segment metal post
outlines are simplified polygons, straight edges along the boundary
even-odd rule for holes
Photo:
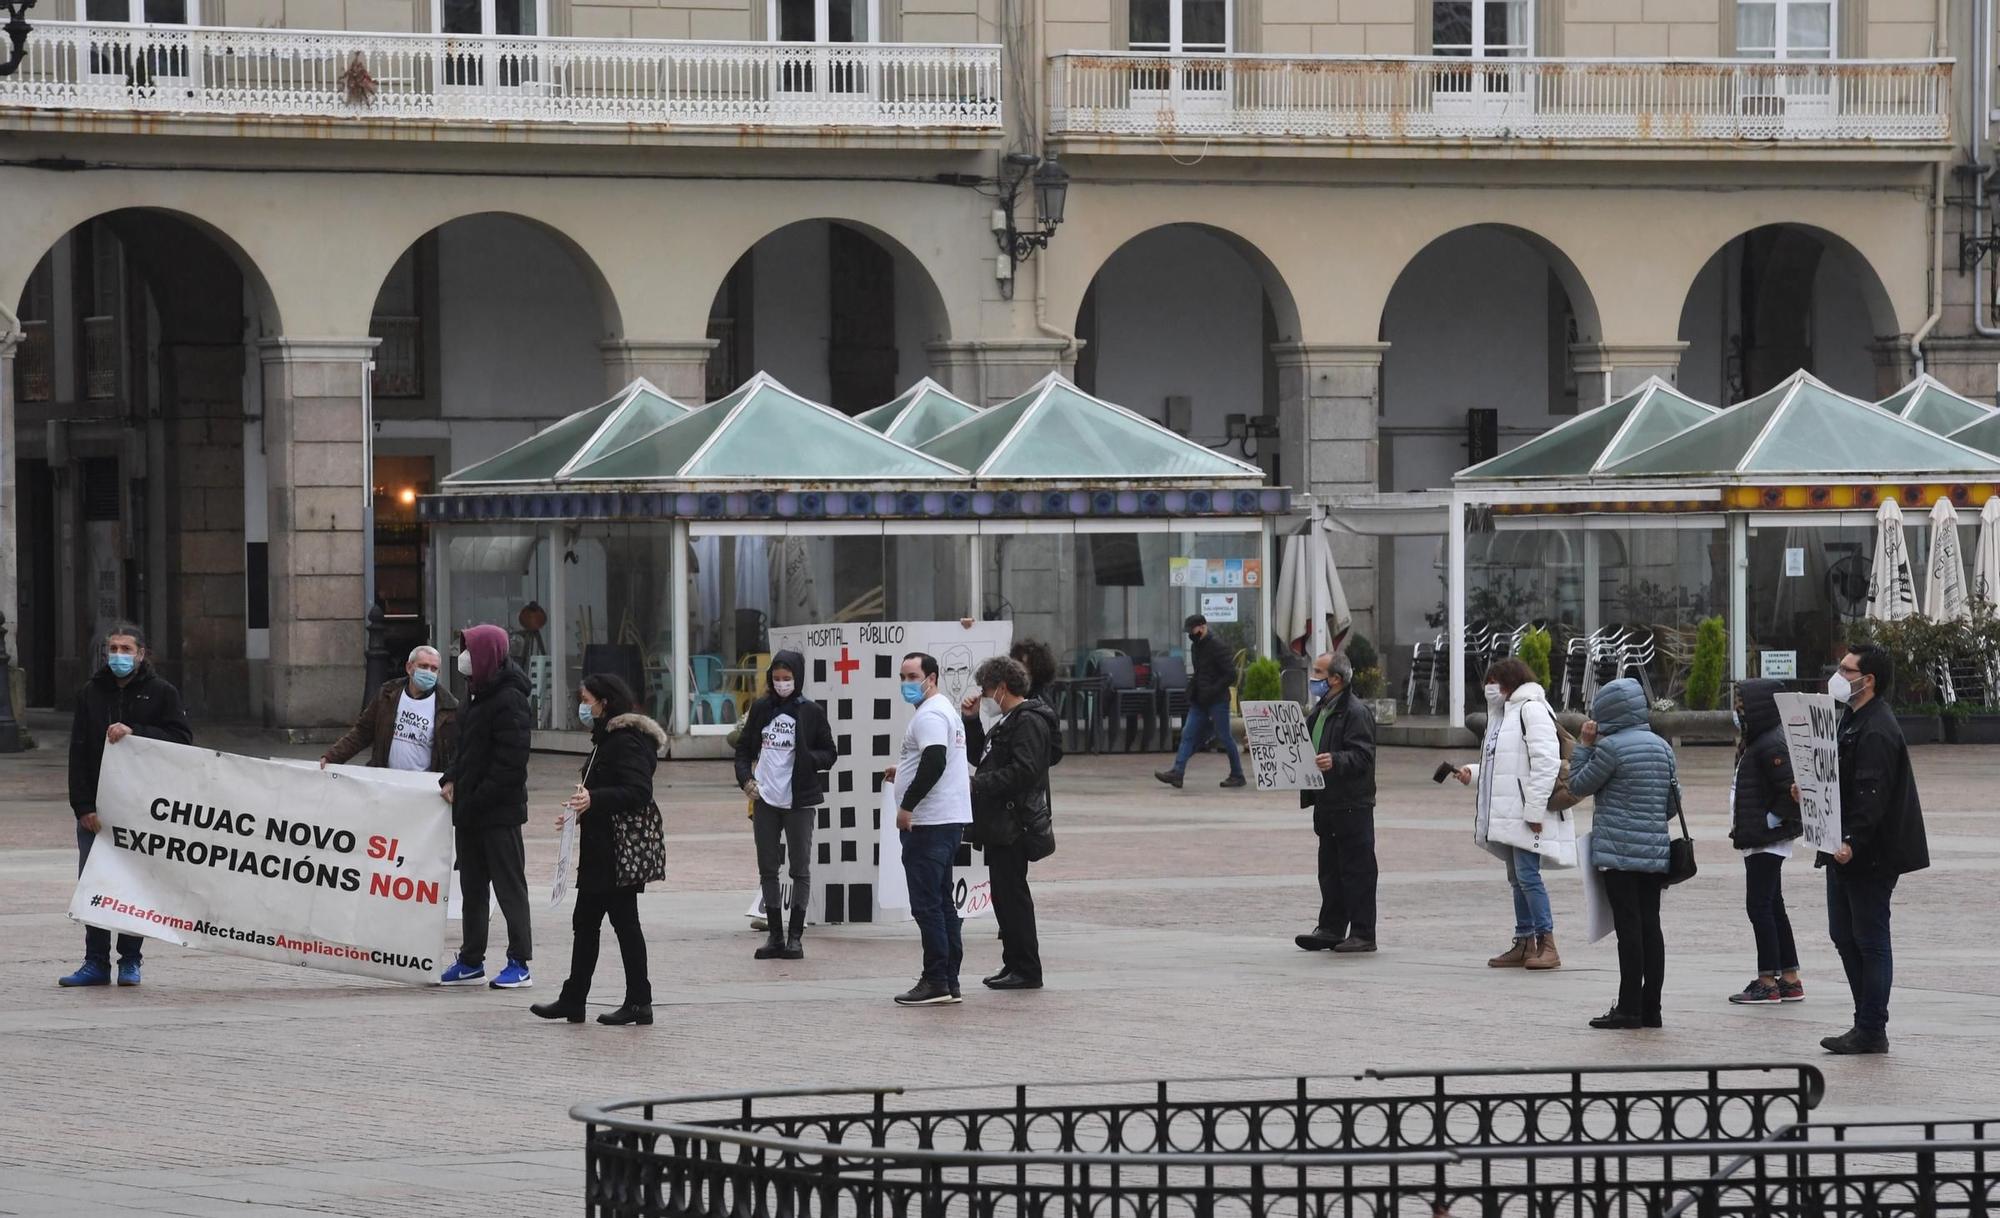
[[[563,524],[553,524],[549,529],[548,632],[545,642],[550,668],[550,729],[559,731],[575,727],[574,715],[563,713],[571,705],[567,698],[567,635],[570,629],[571,613],[567,600],[565,548],[562,538]],[[642,699],[645,691],[642,687],[637,693]],[[643,651],[640,669],[643,676]]]
[[[0,610],[0,753],[15,753],[21,751],[20,733],[12,698],[12,685],[11,662],[6,646],[6,615]]]
[[[671,616],[672,648],[669,671],[666,676],[673,690],[671,735],[691,736],[691,712],[688,683],[684,675],[688,670],[690,593],[689,584],[689,528],[685,521],[675,520],[670,528],[670,580],[669,611]]]
[[[1277,636],[1277,629],[1273,615],[1273,596],[1271,588],[1271,577],[1273,570],[1273,540],[1275,528],[1275,519],[1267,516],[1262,522],[1259,534],[1259,576],[1257,594],[1258,612],[1262,636],[1256,651],[1257,655],[1276,655],[1274,641]]]
[[[1447,532],[1448,554],[1448,603],[1447,644],[1450,650],[1450,722],[1453,727],[1464,727],[1466,720],[1466,658],[1464,654],[1464,641],[1466,629],[1466,556],[1465,515],[1467,504],[1460,492],[1453,490]]]
[[[392,666],[386,639],[386,617],[382,605],[375,603],[369,605],[365,618],[365,634],[366,638],[363,705],[389,680]]]
[[[1748,539],[1748,514],[1740,512],[1728,515],[1730,561],[1729,614],[1727,625],[1732,680],[1738,682],[1747,679],[1748,608],[1747,603]]]

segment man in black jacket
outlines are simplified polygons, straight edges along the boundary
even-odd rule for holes
[[[1298,946],[1309,951],[1329,949],[1339,953],[1363,953],[1376,951],[1376,898],[1378,877],[1373,816],[1376,797],[1373,715],[1362,700],[1351,695],[1352,665],[1346,656],[1328,653],[1316,657],[1311,672],[1311,692],[1315,700],[1306,722],[1324,785],[1319,791],[1301,791],[1300,806],[1312,808],[1315,833],[1318,837],[1318,879],[1322,895],[1318,924],[1312,932],[1294,937]]]
[[[967,838],[982,847],[989,870],[989,888],[1002,940],[1002,968],[982,982],[994,990],[1042,989],[1043,977],[1033,899],[1027,879],[1034,838],[1049,833],[1048,769],[1058,755],[1056,716],[1046,704],[1028,696],[1032,679],[1024,664],[1009,657],[994,657],[981,665],[974,676],[980,692],[967,696],[960,708],[965,725],[968,757],[978,758],[971,782],[973,833]],[[981,698],[992,700],[1000,715],[990,732],[984,729],[980,713]]]
[[[1211,730],[1227,752],[1231,771],[1220,787],[1237,789],[1245,785],[1240,756],[1230,729],[1230,694],[1236,679],[1235,661],[1227,645],[1214,636],[1205,616],[1198,614],[1186,618],[1186,629],[1190,644],[1188,703],[1181,743],[1173,767],[1154,774],[1157,780],[1179,789],[1183,784],[1185,769],[1194,752],[1205,744]]]
[[[1929,867],[1926,832],[1906,742],[1888,702],[1894,679],[1893,661],[1885,651],[1873,644],[1853,644],[1829,684],[1829,693],[1848,708],[1840,723],[1838,743],[1842,843],[1836,852],[1817,856],[1827,872],[1829,932],[1842,961],[1855,1004],[1854,1027],[1842,1035],[1822,1039],[1822,1047],[1836,1055],[1887,1053],[1888,1004],[1893,973],[1889,906],[1900,875]]]
[[[463,897],[463,934],[461,952],[440,979],[444,985],[475,984],[484,979],[491,892],[497,899],[508,927],[508,963],[490,983],[493,988],[529,988],[532,930],[526,881],[523,829],[528,817],[527,770],[533,723],[530,681],[509,656],[507,631],[495,625],[475,625],[464,630],[457,668],[468,680],[468,700],[459,720],[459,740],[455,758],[439,778],[441,793],[452,804],[456,852]]]
[[[140,628],[121,622],[109,628],[104,641],[104,663],[79,692],[73,721],[69,760],[69,798],[76,821],[80,874],[100,827],[96,802],[104,749],[132,735],[182,744],[193,744],[192,730],[177,689],[153,672]],[[109,931],[91,926],[86,931],[86,957],[80,969],[58,980],[63,987],[100,986],[111,983]],[[116,978],[119,986],[137,986],[141,981],[143,936],[122,934],[117,939],[119,961]]]
[[[803,959],[802,937],[811,888],[810,869],[815,812],[824,799],[825,773],[838,762],[838,752],[824,709],[803,695],[804,658],[798,651],[781,650],[774,654],[766,675],[767,691],[751,705],[735,748],[735,775],[740,787],[753,801],[753,831],[768,934],[767,943],[755,951],[755,959]],[[789,932],[781,922],[784,908],[779,880],[779,863],[788,861],[792,884]]]

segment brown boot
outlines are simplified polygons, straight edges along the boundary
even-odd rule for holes
[[[1538,936],[1534,949],[1526,960],[1525,967],[1530,970],[1541,971],[1559,968],[1561,963],[1554,935],[1550,933]]]
[[[1502,968],[1523,968],[1536,941],[1531,937],[1517,937],[1509,950],[1487,961],[1489,967]]]

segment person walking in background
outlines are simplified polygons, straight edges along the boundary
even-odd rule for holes
[[[1014,641],[1008,656],[1022,665],[1028,674],[1029,687],[1026,697],[1054,708],[1054,686],[1058,673],[1055,656],[1047,644],[1037,639],[1025,638]]]
[[[440,980],[445,985],[475,984],[484,979],[490,908],[489,889],[500,905],[508,930],[507,965],[489,983],[494,989],[531,987],[532,930],[526,881],[523,830],[528,815],[527,772],[533,725],[530,681],[509,656],[507,631],[497,625],[470,626],[462,633],[457,668],[468,681],[468,702],[461,718],[456,756],[439,777],[441,795],[452,804],[455,845],[463,896],[461,949]]]
[[[573,918],[574,941],[570,973],[555,1002],[531,1005],[531,1012],[542,1018],[581,1022],[599,953],[602,922],[609,917],[619,947],[625,975],[624,1001],[616,1010],[598,1016],[598,1023],[617,1026],[653,1024],[645,940],[635,900],[647,882],[663,881],[662,859],[641,857],[640,835],[621,831],[619,821],[657,813],[654,796],[655,770],[669,738],[657,722],[635,710],[636,699],[628,685],[616,675],[594,674],[584,679],[579,695],[578,718],[591,734],[593,746],[576,792],[566,802],[558,827],[570,816],[579,820],[577,894]]]
[[[404,676],[385,683],[363,709],[354,726],[321,756],[320,767],[345,763],[366,749],[369,767],[421,772],[441,772],[446,768],[455,742],[457,703],[448,690],[440,687],[441,658],[436,648],[423,644],[409,653]]]
[[[80,875],[101,826],[96,802],[104,750],[133,735],[185,745],[193,743],[193,733],[178,690],[153,671],[142,630],[128,623],[116,623],[105,632],[102,664],[79,692],[73,717],[68,766],[69,801],[75,818]],[[101,927],[87,927],[84,964],[57,982],[64,987],[102,986],[111,983],[111,934]],[[121,987],[141,984],[144,938],[122,933],[117,938],[119,961],[115,979]]]
[[[1852,644],[1829,683],[1829,693],[1847,708],[1839,724],[1838,749],[1842,841],[1836,852],[1818,854],[1818,862],[1826,867],[1829,932],[1843,965],[1854,1001],[1854,1025],[1847,1033],[1822,1039],[1825,1050],[1840,1055],[1887,1053],[1888,1001],[1894,977],[1889,908],[1900,876],[1929,867],[1927,836],[1907,743],[1889,704],[1894,682],[1893,660],[1879,645]]]
[[[1592,720],[1584,724],[1571,760],[1570,791],[1579,797],[1595,796],[1590,865],[1601,871],[1616,930],[1621,982],[1616,1006],[1588,1022],[1595,1029],[1659,1028],[1662,1024],[1664,945],[1659,906],[1670,859],[1669,821],[1677,769],[1671,745],[1651,730],[1646,698],[1637,680],[1622,677],[1603,686],[1593,699]]]
[[[796,650],[777,651],[768,670],[766,692],[751,705],[735,749],[735,773],[739,786],[752,801],[753,830],[768,938],[754,953],[756,959],[802,959],[802,939],[811,888],[810,870],[815,811],[824,799],[825,773],[838,761],[838,753],[824,709],[806,697],[803,689],[804,659]],[[784,903],[779,877],[780,861],[788,861],[792,881],[789,932],[782,923]]]
[[[968,695],[960,707],[970,757],[979,759],[970,780],[973,826],[968,838],[982,847],[988,867],[993,908],[1003,943],[1001,968],[982,983],[995,990],[1042,989],[1043,977],[1033,899],[1028,883],[1028,864],[1054,848],[1047,771],[1060,754],[1056,716],[1048,706],[1029,695],[1031,674],[1014,658],[995,657],[984,662],[974,674],[979,693]],[[981,701],[990,702],[999,716],[990,731],[982,728]]]
[[[1230,696],[1236,680],[1235,660],[1227,645],[1214,636],[1205,616],[1198,614],[1186,618],[1186,630],[1190,643],[1188,704],[1180,747],[1172,767],[1155,773],[1156,779],[1178,789],[1183,785],[1186,768],[1195,751],[1205,744],[1211,732],[1222,745],[1229,760],[1230,772],[1220,785],[1224,788],[1239,788],[1245,785],[1240,756],[1230,728]]]
[[[899,669],[901,698],[916,709],[905,736],[897,763],[885,768],[883,776],[895,793],[902,859],[913,919],[918,923],[923,945],[923,972],[915,987],[895,997],[897,1004],[909,1006],[947,1004],[961,1002],[962,927],[953,892],[952,869],[962,835],[972,818],[965,731],[959,708],[938,690],[939,667],[934,656],[916,651],[905,656]]]
[[[1804,997],[1797,950],[1782,891],[1782,869],[1803,829],[1801,811],[1793,793],[1793,771],[1775,695],[1785,688],[1780,680],[1741,681],[1735,689],[1733,710],[1738,730],[1738,750],[1731,790],[1731,842],[1741,853],[1745,869],[1746,910],[1755,938],[1758,976],[1740,992],[1729,995],[1729,1002],[1741,1005],[1801,1001]]]
[[[1313,809],[1313,826],[1318,839],[1318,878],[1322,899],[1316,929],[1294,939],[1303,950],[1330,949],[1341,954],[1376,952],[1376,902],[1378,867],[1375,851],[1374,806],[1376,798],[1374,724],[1369,706],[1351,693],[1352,665],[1345,655],[1324,653],[1314,659],[1309,686],[1314,701],[1306,723],[1324,787],[1300,792],[1300,807]]]
[[[1488,717],[1481,762],[1457,770],[1460,783],[1477,788],[1474,842],[1503,860],[1513,895],[1515,923],[1512,947],[1487,962],[1489,966],[1544,971],[1560,967],[1551,902],[1542,875],[1543,865],[1574,866],[1577,860],[1574,825],[1565,813],[1549,810],[1561,769],[1561,742],[1555,714],[1528,664],[1514,657],[1491,664],[1484,678]]]

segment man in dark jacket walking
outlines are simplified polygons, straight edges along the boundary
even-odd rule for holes
[[[1211,730],[1226,751],[1231,771],[1220,787],[1237,789],[1245,785],[1240,756],[1230,729],[1230,695],[1236,679],[1235,661],[1227,645],[1215,637],[1204,615],[1197,614],[1186,618],[1186,629],[1190,644],[1188,703],[1181,743],[1173,766],[1154,775],[1160,781],[1178,789],[1183,785],[1185,770],[1194,752],[1205,744]]]
[[[1315,700],[1306,722],[1324,787],[1300,792],[1300,806],[1312,808],[1315,833],[1318,837],[1318,879],[1322,896],[1318,924],[1312,932],[1294,937],[1299,948],[1311,951],[1330,949],[1339,953],[1367,953],[1376,951],[1376,900],[1378,877],[1373,816],[1376,797],[1374,723],[1368,705],[1351,694],[1352,664],[1345,655],[1323,653],[1313,661],[1310,690]]]
[[[321,766],[343,764],[367,749],[369,767],[439,773],[447,769],[456,736],[457,701],[440,683],[441,657],[435,648],[425,644],[414,649],[407,660],[405,677],[386,682],[368,702],[354,726],[321,756]]]
[[[463,940],[457,959],[442,975],[442,984],[474,984],[484,979],[489,916],[489,887],[499,903],[508,928],[508,964],[490,983],[493,988],[529,988],[532,932],[526,881],[523,831],[528,816],[527,771],[533,724],[530,681],[509,656],[507,631],[496,625],[478,625],[465,629],[456,667],[468,680],[469,699],[460,721],[457,754],[439,780],[442,797],[452,803],[456,853],[463,894]]]
[[[969,839],[982,847],[988,867],[990,892],[1002,940],[1002,968],[982,982],[994,990],[1042,989],[1043,977],[1033,899],[1028,883],[1029,856],[1043,857],[1042,848],[1053,844],[1048,784],[1048,768],[1058,757],[1056,715],[1045,703],[1028,696],[1033,680],[1023,663],[1008,657],[994,657],[981,665],[974,676],[980,692],[967,696],[960,708],[965,726],[968,756],[977,759],[971,782],[973,832]],[[980,713],[981,698],[992,700],[1001,715],[990,731],[984,729]]]
[[[100,827],[96,802],[104,750],[131,735],[183,744],[193,744],[192,730],[177,689],[152,671],[141,629],[121,622],[109,628],[104,641],[104,663],[78,693],[69,754],[69,798],[76,821],[80,874]],[[102,986],[111,982],[109,931],[97,926],[87,928],[84,965],[58,980],[63,987]],[[119,961],[116,978],[119,986],[137,986],[141,981],[143,936],[122,934],[117,939]]]
[[[838,760],[838,751],[823,707],[804,696],[804,658],[797,650],[776,652],[766,673],[767,690],[751,705],[735,748],[735,774],[740,787],[753,801],[753,834],[769,939],[753,953],[756,959],[803,959],[802,938],[811,887],[810,869],[815,812],[824,799],[825,774]],[[788,861],[792,884],[789,930],[781,923],[784,907],[779,878],[780,863]]]
[[[1893,968],[1889,906],[1900,875],[1928,868],[1930,860],[1918,793],[1905,739],[1888,702],[1895,679],[1892,658],[1877,645],[1853,644],[1828,685],[1833,698],[1848,707],[1839,726],[1838,747],[1842,843],[1833,854],[1820,853],[1818,861],[1826,866],[1830,936],[1840,956],[1855,1003],[1854,1028],[1843,1034],[1822,1039],[1822,1047],[1836,1055],[1887,1053],[1886,1029]]]

